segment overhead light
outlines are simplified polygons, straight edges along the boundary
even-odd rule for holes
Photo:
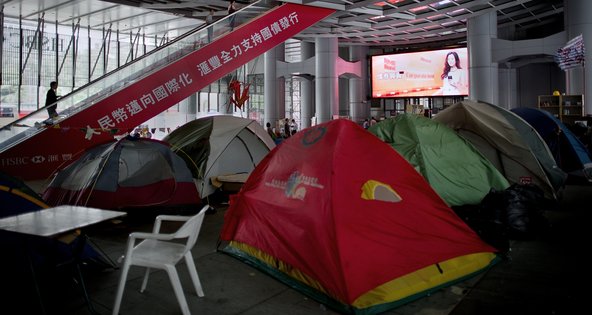
[[[396,13],[391,13],[386,15],[386,16],[401,19],[408,20],[412,20],[416,18],[416,16],[411,14],[402,13],[398,12],[394,12]]]
[[[345,22],[341,23],[341,24],[353,26],[360,27],[369,28],[373,25],[371,23],[358,21],[347,21],[349,22]]]

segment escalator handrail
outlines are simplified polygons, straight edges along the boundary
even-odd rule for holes
[[[124,70],[142,61],[146,58],[182,41],[187,38],[206,29],[227,21],[232,16],[239,14],[239,12],[252,8],[262,3],[267,3],[270,1],[263,0],[259,0],[240,9],[236,12],[219,19],[210,24],[202,24],[170,41],[131,61],[79,87],[67,94],[61,97],[57,102],[63,102],[63,100],[106,78],[116,73]],[[10,123],[4,126],[0,127],[0,129],[9,129],[13,126],[21,124],[25,120],[39,112],[46,110],[47,106],[43,106],[29,114]],[[9,139],[0,140],[0,148],[2,143]]]

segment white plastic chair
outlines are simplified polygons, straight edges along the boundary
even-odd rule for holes
[[[184,315],[190,314],[175,266],[181,259],[185,258],[188,270],[198,296],[203,297],[204,293],[196,270],[191,251],[197,240],[206,210],[210,207],[206,205],[199,213],[193,216],[181,216],[161,215],[156,218],[152,233],[135,232],[130,234],[128,242],[112,315],[118,315],[128,272],[131,265],[147,267],[140,292],[144,292],[148,281],[150,268],[164,269],[168,274],[174,291]],[[186,221],[174,234],[160,234],[161,221]],[[172,240],[187,238],[185,244],[179,243]],[[135,245],[137,239],[144,239],[139,244]]]

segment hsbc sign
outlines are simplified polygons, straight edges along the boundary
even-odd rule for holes
[[[0,167],[13,166],[22,166],[32,164],[40,164],[47,163],[71,161],[73,155],[69,153],[64,154],[58,154],[38,155],[30,156],[14,157],[0,158]]]
[[[8,158],[4,158],[0,159],[0,166],[16,166],[25,165],[29,164],[30,159],[28,158],[30,157],[12,157]]]

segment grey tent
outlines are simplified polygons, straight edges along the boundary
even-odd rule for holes
[[[216,191],[216,187],[212,185],[212,180],[221,175],[250,173],[269,151],[275,147],[274,142],[260,124],[253,120],[225,115],[217,115],[199,118],[186,124],[175,130],[165,137],[163,141],[168,142],[177,153],[184,159],[191,170],[196,181],[200,198],[204,198]]]
[[[567,174],[562,170],[554,159],[553,154],[548,146],[536,129],[520,116],[513,112],[504,108],[490,104],[485,104],[496,110],[509,122],[513,125],[531,149],[547,175],[556,192],[557,192],[563,188],[567,179]]]
[[[517,129],[499,111],[488,104],[469,101],[462,101],[451,106],[437,114],[433,120],[446,124],[470,142],[513,184],[534,184],[543,190],[546,197],[556,199],[556,191],[544,169],[532,149]]]

